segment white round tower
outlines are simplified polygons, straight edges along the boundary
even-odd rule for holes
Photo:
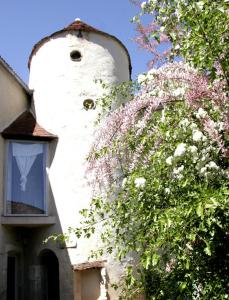
[[[58,142],[49,145],[49,157],[48,174],[50,187],[47,199],[48,215],[57,215],[59,225],[54,226],[49,230],[49,234],[61,231],[66,232],[69,226],[78,226],[81,219],[79,212],[82,208],[87,208],[92,196],[92,191],[88,186],[85,177],[85,171],[86,159],[93,141],[94,124],[100,109],[93,106],[97,98],[105,92],[95,80],[101,80],[109,84],[118,83],[130,80],[131,66],[129,54],[124,45],[115,37],[100,31],[84,23],[77,19],[67,27],[43,39],[35,45],[29,58],[30,75],[29,86],[33,91],[34,111],[38,123],[51,132],[58,136]],[[86,261],[90,251],[96,248],[97,241],[93,239],[77,241],[77,247],[67,249],[72,265]],[[121,275],[117,272],[116,277]]]

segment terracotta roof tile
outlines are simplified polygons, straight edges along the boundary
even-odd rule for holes
[[[31,52],[28,63],[28,67],[30,68],[31,61],[33,56],[36,52],[41,46],[52,38],[62,33],[66,32],[75,31],[94,32],[104,35],[113,39],[117,41],[124,49],[127,55],[129,63],[129,66],[130,78],[131,76],[132,69],[130,56],[128,51],[124,44],[117,38],[114,36],[99,30],[79,20],[77,20],[75,21],[64,28],[42,39],[36,44],[34,46]]]
[[[106,262],[108,261],[105,260],[100,261],[87,262],[76,264],[72,266],[74,271],[80,271],[88,269],[97,268],[102,268],[104,267]]]
[[[31,112],[27,111],[23,113],[5,129],[4,129],[2,133],[1,133],[4,138],[19,139],[41,140],[48,140],[55,139],[58,137],[47,131],[36,122],[36,120]]]
[[[100,32],[99,30],[79,20],[77,20],[75,21],[64,28],[64,30],[68,31],[71,30],[81,30],[87,32]]]

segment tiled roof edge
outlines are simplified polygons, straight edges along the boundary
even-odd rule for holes
[[[94,268],[101,268],[105,267],[105,262],[106,264],[107,260],[102,260],[100,261],[85,262],[81,263],[72,265],[72,269],[75,271],[81,271]]]
[[[21,85],[28,95],[32,95],[33,91],[29,89],[29,88],[26,84],[17,74],[13,69],[2,57],[1,55],[0,58],[0,64],[15,78],[17,82]]]
[[[97,29],[81,21],[75,21],[64,28],[49,35],[45,37],[35,44],[33,48],[29,57],[28,64],[28,68],[30,68],[30,64],[33,56],[36,51],[46,42],[50,40],[52,38],[62,33],[69,32],[77,31],[80,30],[86,32],[92,32],[100,34],[111,38],[115,40],[122,46],[126,53],[128,58],[130,78],[131,78],[132,68],[130,55],[127,48],[126,47],[118,38],[113,35],[110,34]]]
[[[1,134],[3,138],[20,139],[43,140],[48,140],[57,139],[58,137],[45,129],[40,125],[37,122],[35,117],[31,111],[26,110],[21,114],[2,131]]]

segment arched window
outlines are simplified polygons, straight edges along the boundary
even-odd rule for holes
[[[46,249],[41,252],[39,256],[40,264],[42,268],[43,272],[42,273],[42,287],[41,292],[42,294],[41,299],[50,300],[59,300],[60,296],[59,295],[59,264],[58,259],[54,252],[48,249]]]

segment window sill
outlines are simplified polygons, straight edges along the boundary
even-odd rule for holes
[[[0,218],[0,222],[2,225],[14,227],[35,227],[50,226],[56,224],[56,217],[52,216],[3,216]]]

